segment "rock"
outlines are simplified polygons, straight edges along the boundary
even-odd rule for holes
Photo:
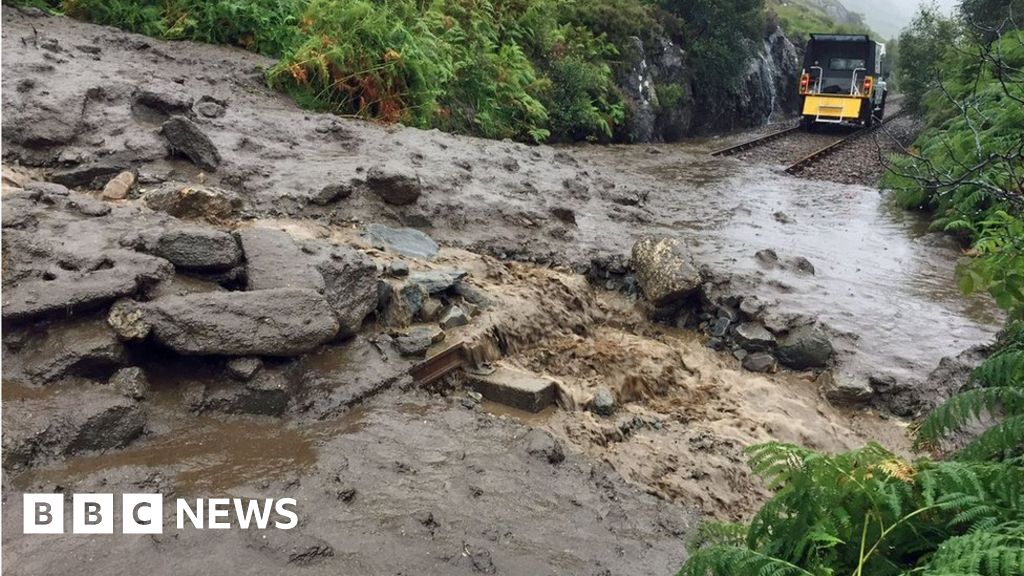
[[[368,172],[366,179],[366,185],[387,203],[398,206],[402,206],[415,203],[421,195],[421,183],[419,177],[413,169],[400,164],[388,164],[383,167],[373,168]]]
[[[129,398],[140,400],[144,398],[148,394],[149,388],[149,381],[142,369],[138,367],[133,366],[131,367],[122,368],[115,372],[108,382],[108,385],[121,394]]]
[[[772,355],[766,352],[755,352],[747,355],[742,358],[742,365],[744,369],[753,372],[774,372],[777,368],[776,360]]]
[[[177,90],[171,89],[161,90],[144,90],[135,97],[135,103],[148,107],[166,115],[185,114],[189,112],[192,106],[193,100],[188,95]]]
[[[721,317],[717,317],[711,326],[711,332],[712,336],[720,338],[725,336],[728,331],[728,329],[731,324],[729,318]]]
[[[105,203],[91,196],[80,194],[75,194],[70,197],[67,204],[68,208],[86,216],[95,217],[105,216],[111,212],[111,207]]]
[[[572,209],[564,207],[553,207],[550,211],[555,218],[567,224],[575,226],[576,224],[576,217],[575,213]]]
[[[436,294],[449,290],[469,274],[465,270],[451,269],[446,270],[435,270],[410,273],[407,282],[412,285],[421,286],[429,294]]]
[[[100,189],[112,178],[128,169],[127,165],[96,163],[77,165],[76,166],[54,172],[51,176],[52,182],[70,188],[79,188]]]
[[[486,399],[523,410],[536,413],[553,404],[556,398],[556,383],[551,379],[538,376],[532,373],[504,366],[499,366],[492,371],[486,372],[471,370],[466,370],[467,386],[482,394]]]
[[[247,292],[212,292],[160,298],[144,305],[144,322],[151,325],[153,339],[180,354],[190,355],[271,356],[294,356],[308,351],[338,335],[339,324],[327,301],[315,291],[298,289],[275,289]]]
[[[199,167],[214,172],[221,162],[220,154],[212,142],[195,123],[183,116],[173,116],[162,124],[162,133],[169,143],[173,154],[183,154]]]
[[[252,543],[252,547],[273,558],[283,563],[306,566],[335,555],[334,550],[329,543],[320,538],[303,533],[298,530],[249,530],[249,537]]]
[[[692,256],[683,241],[675,238],[659,237],[645,237],[634,244],[631,261],[640,285],[647,298],[655,308],[662,308],[676,304],[697,290],[701,283],[701,276],[693,261]]]
[[[606,387],[598,387],[591,402],[591,410],[597,414],[604,416],[608,416],[614,413],[617,407],[615,395]]]
[[[463,298],[465,301],[482,309],[490,308],[493,304],[491,298],[482,290],[467,282],[458,282],[452,288],[453,293]]]
[[[400,336],[395,339],[395,345],[401,354],[407,356],[417,356],[425,354],[431,345],[444,340],[446,334],[437,327],[429,326],[419,326],[411,329],[407,334]]]
[[[179,269],[209,272],[228,270],[240,264],[242,253],[235,238],[229,233],[207,228],[195,227],[182,227],[166,231],[159,236],[154,249],[154,254],[170,261]]]
[[[302,252],[288,233],[281,230],[266,228],[248,228],[236,232],[246,259],[246,286],[248,290],[263,290],[281,288],[296,288],[312,290],[323,293],[325,289],[324,279],[310,258]]]
[[[135,174],[130,171],[124,171],[119,174],[109,181],[104,187],[102,194],[103,199],[110,200],[121,200],[127,198],[128,194],[135,183]]]
[[[52,280],[25,280],[4,289],[2,318],[4,322],[22,322],[51,317],[70,317],[94,310],[125,296],[133,295],[143,287],[155,284],[170,277],[173,273],[173,266],[165,260],[142,254],[121,250],[112,250],[103,253],[102,263],[110,265],[91,270],[60,271]]]
[[[763,249],[755,252],[755,258],[760,262],[768,267],[773,267],[777,266],[779,262],[779,258],[775,250],[771,249]]]
[[[776,342],[774,335],[761,325],[753,322],[746,322],[736,326],[734,331],[736,342],[742,347],[750,352],[763,351],[770,351]]]
[[[324,187],[317,193],[312,196],[310,200],[315,204],[323,206],[350,197],[354,191],[350,184],[331,184]]]
[[[545,460],[551,464],[557,464],[562,462],[565,458],[564,452],[560,443],[548,433],[539,429],[533,428],[520,440],[520,444],[529,455]]]
[[[207,118],[217,118],[222,117],[225,113],[225,106],[218,102],[211,100],[202,100],[195,105],[196,112],[200,115]]]
[[[873,391],[866,378],[845,374],[833,374],[830,370],[821,374],[816,381],[829,402],[837,406],[854,406],[864,404],[873,397]]]
[[[140,341],[146,338],[151,330],[151,326],[146,320],[145,313],[141,304],[129,299],[123,299],[114,303],[107,316],[107,322],[119,339],[127,341]]]
[[[429,295],[422,286],[413,284],[402,284],[397,286],[386,283],[384,289],[386,305],[383,312],[385,324],[398,327],[404,326],[408,324],[419,315],[424,302],[428,299]]]
[[[773,218],[778,222],[784,224],[789,224],[794,221],[789,215],[782,211],[777,211],[773,213]]]
[[[66,186],[52,182],[31,181],[25,184],[23,188],[27,191],[40,193],[41,197],[51,196],[49,197],[65,197],[69,195],[70,191]]]
[[[17,356],[5,356],[5,373],[9,375],[20,372],[34,383],[51,381],[68,376],[83,376],[104,379],[119,366],[126,362],[127,352],[115,333],[104,322],[89,318],[48,326],[44,334],[33,337],[23,345],[22,350]]]
[[[48,457],[73,454],[93,450],[120,448],[139,436],[144,430],[146,413],[139,403],[103,386],[76,386],[38,397],[4,401],[3,459],[5,468],[31,464]]]
[[[335,247],[322,255],[321,260],[317,261],[316,268],[322,276],[325,286],[324,295],[340,326],[339,335],[343,337],[353,334],[358,331],[366,317],[378,307],[378,270],[373,260],[357,250],[339,247]]]
[[[450,305],[444,312],[440,320],[441,327],[446,330],[452,328],[465,325],[469,323],[469,319],[465,312],[457,305]]]
[[[815,268],[811,262],[806,258],[801,256],[798,256],[790,259],[789,266],[801,273],[813,275],[815,274]]]
[[[145,195],[145,202],[149,208],[167,213],[178,218],[193,219],[203,218],[213,221],[223,220],[231,216],[242,203],[240,198],[233,192],[215,188],[200,186],[183,186],[179,184],[167,184]]]
[[[239,357],[228,360],[225,365],[227,372],[231,378],[242,381],[247,381],[252,379],[263,367],[263,363],[261,359],[257,357]]]
[[[423,302],[418,314],[420,319],[425,322],[430,322],[436,320],[444,307],[443,303],[439,300],[435,298],[427,297]],[[442,328],[447,328],[447,327],[442,324]]]
[[[776,355],[780,363],[788,367],[799,370],[803,370],[811,368],[821,368],[827,366],[834,353],[833,347],[829,338],[823,329],[817,325],[807,325],[793,330],[779,341],[776,351]]]
[[[436,256],[439,250],[437,243],[425,233],[412,228],[403,228],[397,229],[378,224],[368,224],[365,231],[367,238],[375,247],[384,248],[405,256],[430,260]]]
[[[202,396],[191,403],[190,408],[197,412],[218,412],[232,414],[250,414],[274,416],[281,416],[286,411],[292,396],[291,388],[285,376],[279,371],[263,370],[255,374],[253,378],[242,384],[229,381],[206,387],[203,391]]]
[[[389,275],[396,278],[408,277],[410,270],[408,263],[400,260],[394,260],[389,263],[388,270]]]

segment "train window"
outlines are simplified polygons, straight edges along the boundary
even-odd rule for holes
[[[836,71],[852,71],[858,69],[862,69],[866,68],[866,63],[864,59],[848,58],[831,58],[829,64],[829,69]]]

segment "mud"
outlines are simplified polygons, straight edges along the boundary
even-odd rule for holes
[[[534,147],[361,122],[304,111],[263,84],[262,70],[273,62],[246,52],[188,43],[168,43],[60,18],[37,18],[3,10],[4,196],[4,550],[9,573],[35,575],[73,567],[80,573],[248,571],[274,574],[300,565],[309,573],[674,574],[685,557],[685,542],[699,516],[747,518],[767,494],[746,469],[742,449],[772,438],[826,450],[843,450],[873,439],[907,451],[906,423],[882,408],[837,408],[823,396],[818,371],[753,373],[741,369],[740,349],[711,350],[710,311],[736,307],[780,335],[810,321],[822,324],[838,353],[829,369],[845,378],[892,378],[907,395],[907,415],[950,392],[949,387],[919,385],[942,358],[990,340],[1002,320],[987,299],[961,297],[952,278],[959,247],[892,206],[875,188],[786,177],[777,165],[709,157],[717,138],[675,145]],[[229,270],[194,270],[145,254],[152,235],[187,221],[217,237],[254,228],[274,228],[277,243],[259,267],[274,282],[281,253],[311,281],[344,322],[281,357],[270,352],[242,379],[227,366],[252,351],[211,345],[179,355],[132,323],[139,318],[110,308],[119,297],[144,307],[258,290],[247,284],[248,260]],[[167,530],[159,538],[20,535],[20,493],[90,491],[298,498],[301,526],[293,532]],[[463,342],[472,363],[502,362],[554,378],[559,383],[559,407],[529,415],[487,402],[467,408],[458,373],[430,391],[417,390],[407,372],[420,359],[394,344],[414,328],[438,329],[432,312],[454,305],[466,310],[469,324],[446,329],[426,354]],[[9,461],[10,408],[44,431],[63,389],[106,397],[113,368],[138,366],[150,385],[144,399],[118,400],[144,415],[144,428],[120,447],[91,445]],[[654,233],[683,239],[705,282],[687,308],[653,322],[628,260],[635,240]],[[366,233],[370,224],[416,228],[434,240],[416,258],[390,249]],[[170,112],[187,115],[201,133],[200,168],[160,131]],[[60,337],[81,321],[92,336],[115,324],[125,351]],[[139,181],[126,200],[103,201],[96,192],[124,169]],[[616,410],[604,417],[588,410],[599,388],[611,392]],[[64,287],[42,304],[32,296],[33,282]],[[106,278],[82,294],[81,276]],[[24,296],[9,316],[9,291]],[[442,286],[412,286],[426,275]],[[754,256],[774,249],[777,264]],[[565,453],[562,463],[535,453]]]

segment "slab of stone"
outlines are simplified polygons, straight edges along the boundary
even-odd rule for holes
[[[221,161],[220,153],[210,139],[194,122],[183,116],[173,116],[162,124],[162,132],[169,144],[172,152],[186,156],[196,165],[206,170],[215,171]]]
[[[426,290],[428,294],[436,294],[448,290],[452,288],[468,275],[467,271],[455,269],[447,270],[435,270],[415,272],[410,273],[407,280],[408,284],[421,286]]]
[[[387,249],[406,256],[431,260],[437,255],[439,247],[435,241],[426,234],[413,228],[393,228],[379,224],[369,224],[366,228],[366,237],[375,247]]]
[[[201,227],[185,227],[169,230],[161,234],[156,243],[155,254],[168,260],[181,270],[218,271],[227,270],[239,264],[241,257],[241,251],[234,237],[227,232]]]
[[[659,308],[674,305],[696,291],[701,286],[701,275],[694,263],[692,255],[682,240],[676,238],[658,237],[645,237],[635,243],[632,249],[631,260],[638,281],[646,297],[654,307]]]
[[[748,322],[738,325],[735,329],[735,334],[736,342],[748,352],[768,351],[772,349],[776,341],[774,335],[763,326],[755,322]]]
[[[246,286],[248,290],[263,290],[281,288],[295,288],[314,290],[322,293],[325,288],[324,278],[314,265],[310,257],[303,252],[288,233],[282,230],[267,228],[248,228],[237,232],[246,263]]]
[[[553,380],[520,370],[499,365],[493,372],[486,374],[467,371],[467,385],[481,394],[489,400],[527,411],[536,413],[553,404],[556,399],[556,386]]]

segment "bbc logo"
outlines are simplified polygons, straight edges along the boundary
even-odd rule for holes
[[[72,534],[114,534],[114,494],[72,494]],[[23,534],[64,534],[64,494],[27,494],[23,494]],[[127,534],[162,534],[163,510],[163,497],[159,494],[123,494],[121,510],[121,532]]]

